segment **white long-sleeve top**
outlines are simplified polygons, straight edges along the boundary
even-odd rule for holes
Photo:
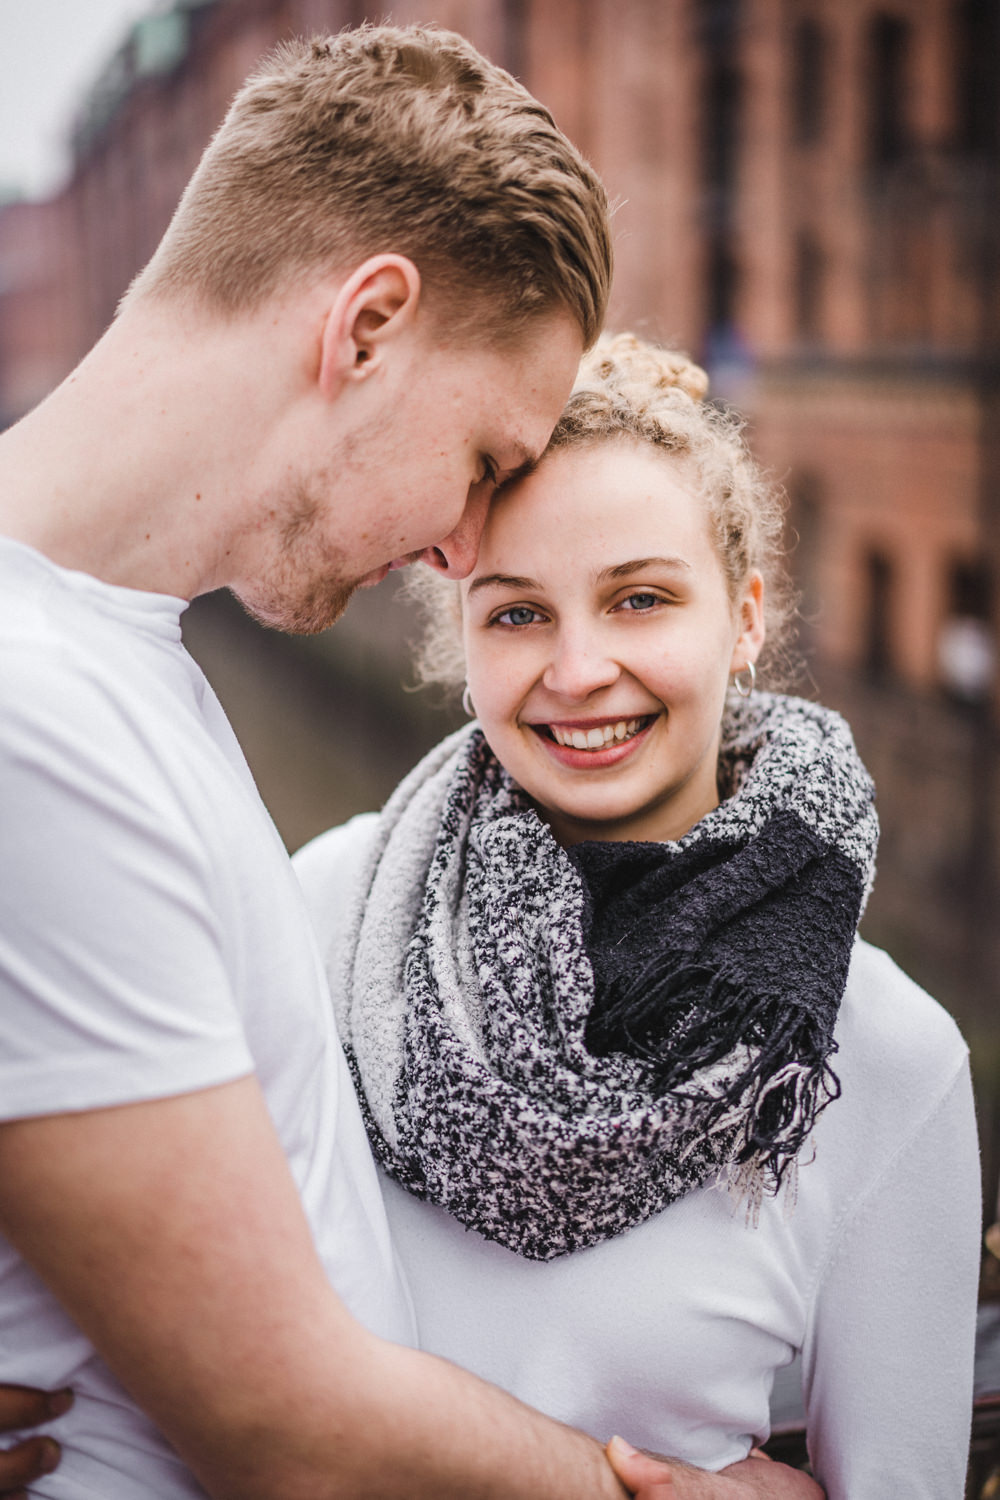
[[[961,1500],[970,1423],[980,1220],[980,1178],[967,1050],[952,1019],[883,953],[858,941],[836,1033],[842,1096],[823,1112],[799,1172],[797,1198],[766,1199],[755,1227],[718,1187],[698,1190],[641,1226],[602,1244],[544,1264],[522,1259],[384,1179],[384,1195],[393,1239],[411,1283],[422,1347],[458,1362],[552,1415],[603,1438],[619,1431],[631,1441],[715,1470],[739,1459],[769,1432],[769,1400],[775,1373],[801,1352],[807,1429],[813,1469],[831,1500]],[[335,949],[373,819],[367,815],[315,839],[295,859],[324,952]]]

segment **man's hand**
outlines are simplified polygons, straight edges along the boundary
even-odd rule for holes
[[[808,1475],[771,1460],[759,1450],[753,1450],[748,1458],[717,1473],[697,1469],[678,1461],[653,1456],[634,1449],[621,1438],[615,1437],[607,1445],[606,1452],[614,1472],[638,1500],[824,1500],[824,1491]]]
[[[0,1451],[0,1494],[12,1500],[27,1500],[27,1484],[56,1469],[61,1455],[59,1444],[48,1435],[27,1439],[10,1448]],[[50,1393],[12,1385],[0,1386],[0,1434],[47,1423],[64,1414],[72,1404],[72,1393],[68,1391]]]

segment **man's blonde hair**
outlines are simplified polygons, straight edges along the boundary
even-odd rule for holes
[[[607,196],[598,177],[529,92],[457,34],[431,27],[364,26],[329,38],[281,44],[250,76],[202,157],[160,245],[128,296],[179,296],[226,314],[252,310],[274,292],[328,271],[345,271],[374,253],[395,252],[411,258],[419,269],[428,301],[483,332],[514,335],[535,315],[564,306],[574,315],[589,346],[602,324],[610,285],[612,257]]]

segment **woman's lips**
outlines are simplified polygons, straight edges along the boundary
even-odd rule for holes
[[[625,718],[583,721],[555,721],[530,725],[548,752],[562,764],[578,769],[590,767],[597,768],[616,764],[628,757],[643,740],[657,715],[644,715]]]

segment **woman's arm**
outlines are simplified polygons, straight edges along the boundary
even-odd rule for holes
[[[970,1076],[965,1062],[944,1097],[933,1103],[842,1228],[817,1290],[803,1354],[803,1377],[811,1466],[832,1500],[877,1500],[903,1492],[912,1500],[934,1500],[963,1494],[969,1442],[981,1221],[979,1163]]]

